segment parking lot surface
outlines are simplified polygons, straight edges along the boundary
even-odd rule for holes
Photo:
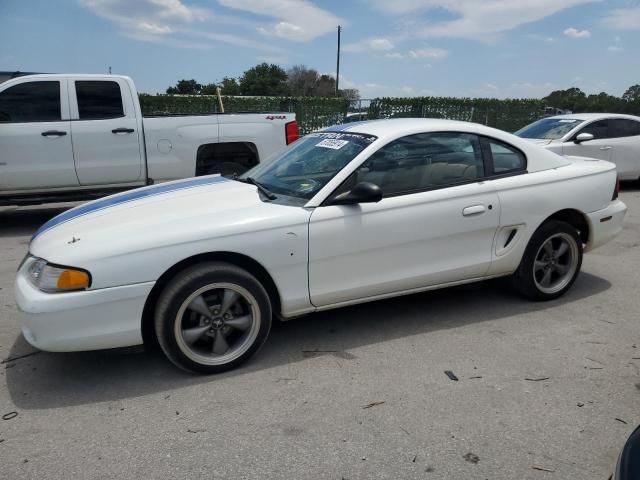
[[[629,207],[624,231],[615,241],[585,256],[582,273],[568,295],[550,303],[531,303],[515,295],[499,280],[398,298],[323,313],[276,325],[263,350],[241,369],[216,376],[194,376],[177,370],[159,352],[144,352],[140,348],[68,354],[38,353],[23,340],[13,294],[14,271],[27,251],[30,235],[39,225],[65,208],[59,205],[0,210],[0,374],[0,479],[38,478],[220,478],[359,479],[363,478],[492,479],[608,479],[620,448],[640,419],[640,187],[624,184],[621,197]],[[450,370],[457,382],[444,373]]]

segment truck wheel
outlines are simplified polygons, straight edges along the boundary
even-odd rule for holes
[[[214,165],[207,171],[206,175],[214,174],[218,173],[225,177],[232,177],[244,173],[247,169],[246,167],[238,163],[234,162],[221,162]]]
[[[175,365],[187,371],[209,374],[222,372],[235,368],[256,353],[265,341],[270,331],[272,315],[271,304],[267,293],[258,280],[246,271],[233,265],[220,262],[212,262],[192,267],[182,272],[167,285],[157,301],[155,317],[155,331],[162,350]]]
[[[577,277],[582,263],[583,249],[582,242],[576,229],[568,223],[552,220],[545,223],[539,227],[533,235],[526,249],[520,264],[512,278],[514,286],[519,293],[532,300],[541,301],[551,300],[559,297],[568,291]]]

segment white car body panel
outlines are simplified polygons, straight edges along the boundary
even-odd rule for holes
[[[0,93],[16,85],[41,81],[59,81],[61,86],[61,122],[0,123],[0,200],[23,194],[60,194],[64,192],[79,192],[100,187],[106,189],[146,185],[149,178],[156,183],[196,176],[198,151],[204,145],[224,143],[244,143],[255,145],[258,162],[266,159],[286,146],[285,124],[295,120],[295,113],[258,113],[160,116],[143,118],[135,85],[129,77],[116,75],[58,74],[44,74],[19,77],[0,84]],[[103,119],[79,119],[75,81],[91,81],[109,81],[119,83],[125,117]],[[45,137],[40,134],[49,130],[63,131],[67,135]],[[134,132],[112,133],[112,129],[130,128]]]
[[[73,154],[76,172],[80,185],[97,185],[138,182],[143,180],[144,172],[142,133],[138,120],[140,113],[136,111],[137,98],[133,98],[129,84],[124,78],[115,78],[111,80],[119,85],[122,94],[124,117],[117,118],[82,120],[79,115],[75,81],[93,80],[93,77],[75,76],[68,80],[71,121],[71,137],[73,141]],[[113,134],[112,130],[120,128],[132,129],[131,133]]]
[[[618,119],[625,119],[640,123],[640,117],[622,114],[595,113],[587,113],[583,114],[570,114],[547,117],[551,119],[580,120],[571,130],[559,139],[526,139],[531,142],[540,145],[553,152],[561,155],[593,158],[603,160],[610,161],[616,165],[619,178],[623,180],[635,180],[640,178],[640,135],[624,137],[604,138],[596,138],[592,140],[576,144],[573,139],[583,129],[590,124],[601,120]]]
[[[313,304],[319,307],[377,295],[484,276],[489,268],[494,235],[499,223],[500,211],[498,197],[491,182],[483,182],[443,189],[387,198],[377,203],[354,206],[329,206],[316,209],[312,214],[309,229],[309,289]],[[482,207],[484,214],[463,215],[464,208]]]
[[[71,127],[66,79],[58,79],[60,86],[61,110],[61,120],[38,123],[25,122],[0,124],[0,191],[13,189],[18,190],[33,188],[58,187],[77,187],[79,183],[75,171],[71,135],[57,136],[43,136],[42,132],[53,131],[70,132]],[[18,159],[21,161],[12,161],[8,159]],[[42,171],[46,171],[46,175],[42,175]]]
[[[615,165],[604,161],[562,157],[530,142],[493,129],[462,122],[413,119],[354,123],[332,129],[379,136],[305,204],[294,205],[263,201],[254,186],[214,176],[165,183],[101,199],[65,212],[40,228],[30,244],[30,254],[55,264],[82,268],[90,272],[93,282],[86,292],[43,294],[27,280],[29,260],[19,269],[15,297],[25,319],[25,338],[41,349],[74,350],[125,346],[140,343],[141,315],[147,294],[164,273],[184,261],[201,255],[238,254],[260,265],[271,277],[278,293],[281,317],[286,318],[330,308],[514,273],[532,234],[552,214],[571,208],[583,215],[590,228],[586,250],[593,249],[614,237],[621,229],[626,206],[612,197],[616,181]],[[417,132],[460,131],[493,137],[520,148],[528,157],[527,173],[485,179],[461,185],[386,198],[378,203],[343,206],[323,206],[323,202],[371,154],[394,139]],[[108,320],[116,311],[120,322]]]

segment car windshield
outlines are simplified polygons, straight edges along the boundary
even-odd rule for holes
[[[566,118],[545,118],[537,121],[515,132],[515,135],[523,138],[536,139],[546,139],[553,140],[561,138],[583,121],[582,119]]]
[[[373,136],[346,132],[317,132],[308,135],[298,140],[289,147],[269,160],[256,166],[239,177],[240,181],[249,179],[258,183],[272,193],[303,199],[310,199],[341,170],[377,138]]]

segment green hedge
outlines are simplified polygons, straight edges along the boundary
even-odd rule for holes
[[[223,96],[225,112],[231,113],[250,112],[295,112],[301,133],[305,134],[343,121],[349,107],[349,100],[340,98],[300,97],[259,97]],[[192,114],[215,113],[219,112],[219,106],[217,96],[148,95],[141,93],[140,98],[141,107],[144,115],[158,115],[178,113]]]
[[[514,131],[538,119],[543,113],[544,105],[541,100],[531,99],[512,99],[504,100],[484,98],[416,97],[414,98],[378,98],[371,101],[368,111],[368,119],[409,117],[428,118],[445,118],[476,122],[509,131]],[[340,98],[298,97],[257,97],[227,96],[223,97],[225,112],[295,112],[298,123],[302,134],[343,122],[351,104],[348,100]],[[148,115],[157,115],[177,113],[218,113],[218,98],[213,96],[149,95],[141,94],[140,98],[143,114]]]
[[[509,99],[505,100],[484,98],[418,97],[413,98],[380,98],[372,100],[368,113],[368,118],[398,118],[407,117],[430,118],[442,118],[479,123],[508,131],[514,131],[540,118],[543,112],[544,104],[541,100],[533,99]]]

